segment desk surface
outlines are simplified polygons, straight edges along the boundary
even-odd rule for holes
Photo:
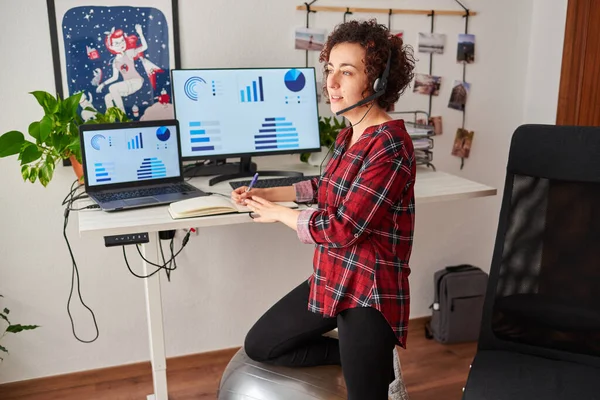
[[[171,218],[167,210],[168,206],[162,206],[107,213],[95,210],[85,210],[79,212],[79,231],[81,236],[100,236],[179,229],[194,227],[203,227],[246,223],[253,222],[247,213],[221,215],[175,220]],[[495,188],[442,172],[436,172],[424,167],[418,167],[415,188],[415,200],[417,204],[490,196],[497,194]],[[276,157],[263,157],[256,159],[261,176],[265,178],[269,177],[265,170],[283,169],[303,172],[306,175],[319,175],[319,169],[300,162],[290,163],[288,157],[285,164],[273,162]],[[228,181],[212,186],[208,186],[208,177],[198,177],[190,180],[190,183],[205,191],[229,195],[232,189]]]

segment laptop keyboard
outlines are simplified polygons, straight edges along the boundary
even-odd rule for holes
[[[100,201],[105,202],[128,199],[159,195],[173,193],[179,193],[197,191],[197,188],[187,183],[177,183],[172,185],[149,188],[137,189],[127,191],[110,193],[98,193],[94,196]]]

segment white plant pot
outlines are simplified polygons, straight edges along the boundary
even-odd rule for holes
[[[323,165],[324,168],[328,161],[331,157],[331,153],[327,154],[329,149],[325,146],[321,146],[321,152],[315,153],[311,153],[307,161],[309,165],[318,167],[322,165]],[[325,162],[323,161],[326,156],[328,158]]]

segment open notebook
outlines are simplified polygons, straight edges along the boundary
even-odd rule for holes
[[[237,204],[232,200],[222,196],[212,195],[210,196],[198,197],[176,202],[170,204],[168,211],[173,219],[177,219],[197,217],[233,213],[249,213],[252,211],[245,206]],[[291,208],[296,208],[299,206],[294,202],[276,202],[276,204]]]

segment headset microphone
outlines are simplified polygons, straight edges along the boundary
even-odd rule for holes
[[[337,117],[338,116],[347,112],[357,107],[361,106],[370,102],[382,96],[385,92],[387,85],[387,81],[390,69],[391,59],[391,51],[390,49],[388,56],[386,67],[381,77],[376,79],[373,86],[375,93],[350,106],[335,113]]]

